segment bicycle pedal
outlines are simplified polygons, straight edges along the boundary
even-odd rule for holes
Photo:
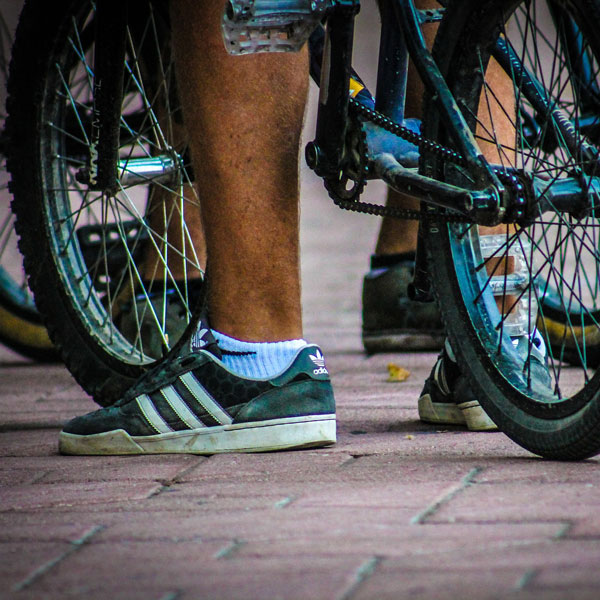
[[[261,52],[291,52],[298,51],[308,39],[313,30],[318,26],[326,11],[331,5],[331,0],[289,0],[284,3],[278,3],[271,0],[228,0],[222,22],[223,36],[228,53],[234,55],[249,54]]]

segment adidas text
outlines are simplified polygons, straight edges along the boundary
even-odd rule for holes
[[[315,375],[328,374],[328,372],[326,368],[322,367],[314,370],[313,369],[313,374]]]

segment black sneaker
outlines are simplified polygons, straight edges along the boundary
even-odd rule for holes
[[[447,339],[429,377],[425,383],[418,402],[419,418],[425,422],[443,425],[465,425],[470,431],[497,431],[497,427],[485,412],[475,397],[467,379],[459,369]],[[533,391],[545,395],[552,392],[552,379],[548,367],[548,357],[544,341],[537,329],[532,336],[523,335],[511,339],[515,358],[523,365],[523,376]]]
[[[210,345],[204,349],[196,350],[152,371],[133,387],[117,404],[74,419],[66,425],[59,438],[59,450],[64,454],[102,455],[174,453],[209,454],[225,452],[253,452],[325,446],[336,442],[335,402],[329,377],[320,348],[311,345],[300,350],[290,366],[279,375],[269,379],[247,379],[231,373],[213,352]]]
[[[466,426],[469,431],[495,431],[497,427],[485,412],[475,397],[466,378],[461,372],[456,362],[451,358],[452,354],[448,343],[446,342],[429,377],[426,381],[418,401],[418,408],[419,418],[424,422],[442,425],[459,425]]]
[[[417,350],[438,350],[443,346],[445,335],[439,311],[435,303],[423,303],[410,300],[408,296],[408,286],[412,281],[415,267],[414,256],[405,255],[401,258],[390,257],[386,266],[386,257],[373,256],[371,260],[371,271],[364,277],[362,299],[362,338],[365,351],[370,354],[382,352],[403,352]]]

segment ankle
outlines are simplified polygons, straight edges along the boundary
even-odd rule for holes
[[[300,349],[306,346],[307,342],[303,339],[297,339],[274,342],[252,342],[242,341],[214,330],[212,332],[222,353],[222,361],[231,371],[240,376],[249,378],[260,379],[269,378],[279,374],[289,366]]]

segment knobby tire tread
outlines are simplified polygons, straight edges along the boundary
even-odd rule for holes
[[[71,303],[55,266],[45,217],[40,153],[46,150],[40,140],[43,125],[38,108],[43,101],[45,76],[52,65],[50,60],[55,47],[60,44],[63,26],[80,4],[77,0],[56,0],[52,2],[27,0],[22,11],[16,33],[8,85],[8,112],[7,127],[9,143],[8,168],[12,176],[11,186],[13,194],[12,208],[16,216],[16,230],[19,237],[19,247],[24,257],[24,265],[37,306],[44,319],[49,336],[61,357],[78,383],[101,405],[111,405],[146,371],[146,367],[124,364],[106,354],[94,340],[93,333],[85,329]]]

